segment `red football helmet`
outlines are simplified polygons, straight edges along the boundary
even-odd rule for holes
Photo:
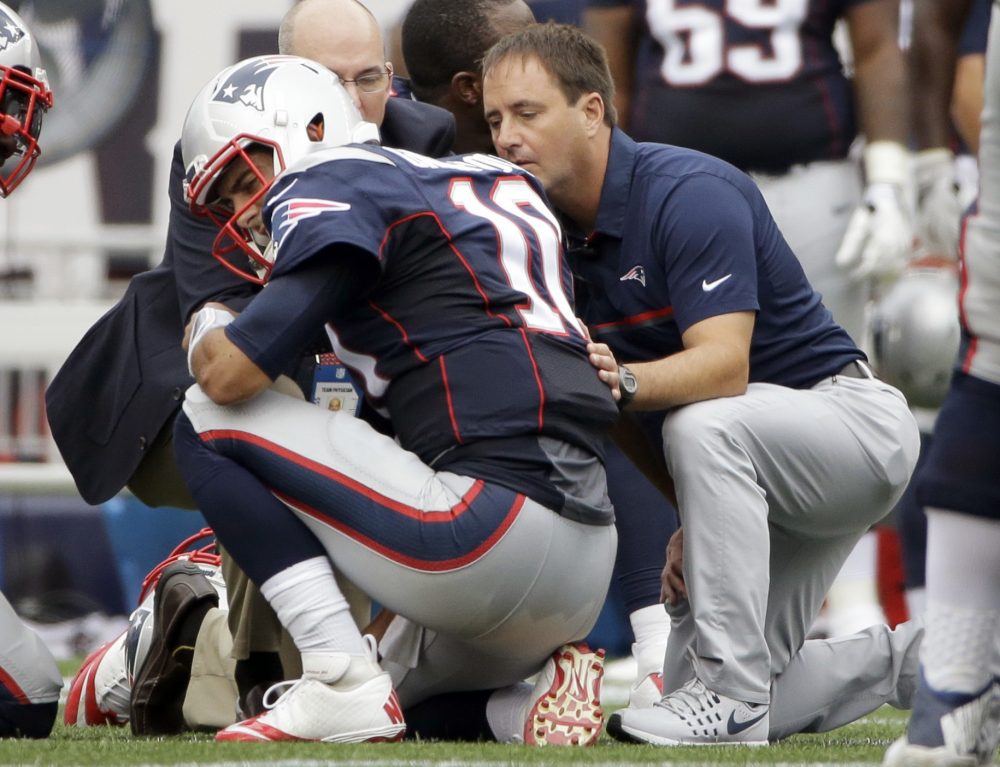
[[[44,69],[39,66],[40,59],[34,39],[20,17],[4,4],[0,2],[0,197],[6,197],[21,183],[34,166],[40,154],[38,140],[44,112],[52,106],[53,98]]]

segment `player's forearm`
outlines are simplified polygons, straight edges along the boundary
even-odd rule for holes
[[[608,8],[588,7],[583,13],[583,24],[585,31],[604,46],[607,54],[609,66],[615,86],[614,104],[617,111],[618,123],[623,129],[627,129],[634,73],[634,52],[639,28],[633,7],[629,5]]]
[[[908,97],[905,59],[897,42],[898,24],[893,12],[878,13],[871,20],[863,15],[861,23],[875,26],[880,30],[874,33],[869,26],[858,29],[858,21],[852,25],[852,43],[854,47],[855,97],[861,128],[868,142],[893,141],[905,145],[908,137]]]
[[[983,87],[985,75],[985,56],[980,54],[962,56],[958,61],[954,89],[951,106],[952,119],[959,134],[973,155],[978,155],[980,131],[984,97]]]
[[[267,375],[227,338],[223,328],[215,328],[207,333],[194,348],[191,357],[191,368],[197,382],[209,398],[217,404],[226,405],[237,403],[251,398],[269,386],[271,382]]]
[[[959,37],[962,25],[969,7],[969,0],[954,0],[948,3],[937,0],[914,0],[913,30],[909,55],[910,108],[914,138],[919,149],[949,146],[950,128],[949,115]]]
[[[868,142],[883,141],[893,141],[905,146],[907,139],[908,104],[906,90],[905,65],[898,52],[878,54],[856,71],[857,93],[857,102],[862,130]]]

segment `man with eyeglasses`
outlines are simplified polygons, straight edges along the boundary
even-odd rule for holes
[[[196,509],[175,464],[172,440],[173,422],[191,380],[180,342],[185,321],[207,301],[218,301],[239,312],[260,289],[228,271],[209,255],[218,231],[209,220],[195,218],[182,198],[184,174],[179,142],[175,147],[169,185],[171,208],[164,259],[159,266],[134,278],[120,302],[94,326],[71,354],[47,390],[46,401],[50,429],[85,501],[96,505],[109,499],[125,486],[146,505]],[[167,609],[157,613],[153,649],[167,648],[149,655],[162,661],[136,670],[128,712],[134,733],[167,735],[184,727],[222,727],[234,721],[234,696],[245,709],[254,691],[290,674],[297,676],[296,657],[279,661],[280,623],[243,575],[225,559],[224,566],[230,609],[228,627],[212,613],[215,597],[204,576],[182,570],[165,572],[161,589]],[[454,136],[454,119],[444,109],[391,96],[391,63],[385,60],[382,35],[372,14],[356,0],[303,0],[293,6],[280,23],[279,51],[315,59],[340,76],[365,119],[379,125],[383,145],[435,156],[449,154]],[[312,377],[312,354],[301,365],[307,385]],[[354,617],[363,624],[368,607],[361,598]],[[175,655],[173,649],[194,645],[194,653]],[[302,392],[289,381],[288,393],[302,397]],[[227,653],[231,634],[235,670]],[[164,681],[181,679],[180,690]],[[235,687],[219,678],[235,677]]]
[[[449,152],[454,138],[454,125],[448,112],[405,98],[392,99],[393,64],[385,59],[383,37],[377,21],[368,9],[356,0],[301,0],[288,11],[279,28],[278,45],[280,53],[297,55],[317,61],[338,75],[364,118],[379,126],[383,145],[405,149],[432,156],[440,156]],[[331,18],[338,20],[336,25],[330,23]]]

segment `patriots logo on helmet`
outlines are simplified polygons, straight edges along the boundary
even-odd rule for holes
[[[264,111],[263,90],[268,79],[281,64],[287,61],[289,57],[276,56],[272,57],[259,57],[231,71],[225,81],[220,84],[211,100],[226,103],[240,103],[260,111]]]
[[[16,43],[24,37],[25,31],[15,23],[13,19],[9,16],[0,7],[0,51],[5,50],[8,46]]]

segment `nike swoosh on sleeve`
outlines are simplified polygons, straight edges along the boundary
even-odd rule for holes
[[[703,291],[708,292],[712,291],[732,277],[732,273],[731,273],[710,282],[703,279],[702,286]]]

